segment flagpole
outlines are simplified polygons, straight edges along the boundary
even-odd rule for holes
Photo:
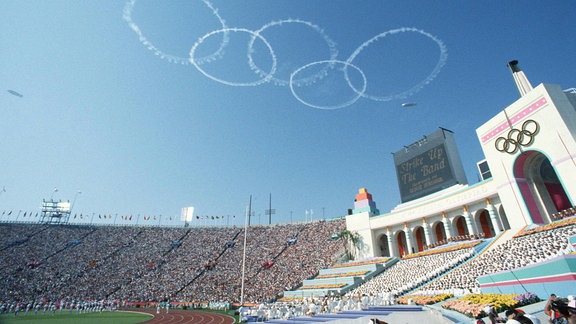
[[[248,213],[246,214],[245,221],[244,241],[243,248],[242,270],[241,283],[241,291],[240,306],[243,307],[244,303],[244,295],[245,273],[246,253],[247,239],[248,221],[251,211],[251,204],[252,196],[250,195],[249,205],[248,209]]]
[[[271,194],[270,192],[269,199],[269,212],[268,210],[269,214],[269,225],[271,225],[271,220],[272,210],[271,205],[272,207],[271,202]]]

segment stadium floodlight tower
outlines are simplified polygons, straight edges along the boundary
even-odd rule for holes
[[[42,215],[39,223],[48,224],[68,224],[71,212],[71,205],[69,201],[64,202],[55,200],[51,198],[50,200],[43,200],[42,207]]]

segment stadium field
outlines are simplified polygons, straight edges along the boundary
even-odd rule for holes
[[[51,315],[37,315],[20,313],[17,317],[12,314],[11,315],[5,314],[0,316],[0,324],[23,324],[28,323],[39,324],[37,323],[46,324],[102,324],[106,323],[123,324],[132,324],[145,322],[153,318],[153,315],[141,313],[133,312],[115,311],[117,312],[110,312],[78,314],[74,313],[72,314],[66,313]]]

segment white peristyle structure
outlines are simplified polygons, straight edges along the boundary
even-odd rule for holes
[[[459,184],[414,200],[402,203],[388,213],[375,215],[369,212],[352,213],[346,217],[347,230],[360,234],[362,242],[356,248],[356,259],[383,256],[401,256],[422,251],[432,246],[463,237],[493,237],[508,229],[520,229],[528,225],[551,223],[560,214],[567,211],[575,212],[576,183],[576,93],[563,91],[559,85],[541,84],[533,88],[514,60],[509,63],[521,97],[477,128],[476,133],[492,176],[473,185]]]

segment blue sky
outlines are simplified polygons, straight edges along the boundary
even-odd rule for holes
[[[252,194],[255,223],[268,221],[264,213],[272,193],[273,222],[304,220],[306,210],[314,210],[313,218],[342,216],[353,204],[355,195],[362,186],[372,193],[380,211],[385,213],[401,202],[391,153],[442,127],[454,132],[469,183],[478,182],[476,162],[484,158],[474,130],[519,97],[506,63],[515,58],[534,86],[543,82],[574,88],[576,39],[573,34],[576,12],[571,1],[342,1],[338,0],[162,1],[35,1],[3,0],[0,18],[0,186],[7,190],[0,194],[0,210],[38,211],[44,197],[76,201],[73,212],[90,214],[179,215],[181,207],[194,206],[196,215],[236,215],[238,223]],[[193,47],[197,67],[187,60]],[[246,50],[252,38],[251,67]],[[403,102],[416,102],[416,107],[402,108]],[[6,90],[22,93],[21,99]],[[316,62],[333,60],[331,65]]]

